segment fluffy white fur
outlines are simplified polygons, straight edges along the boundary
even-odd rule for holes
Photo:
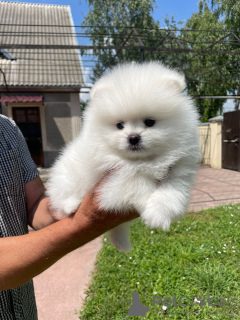
[[[49,181],[47,193],[51,200],[52,206],[58,213],[58,218],[68,216],[77,209],[86,193],[91,188],[111,169],[115,168],[99,192],[99,198],[102,209],[113,210],[113,214],[123,214],[127,210],[134,208],[138,211],[143,221],[152,228],[160,228],[168,230],[172,221],[179,219],[187,210],[190,194],[199,160],[198,123],[198,115],[191,99],[184,94],[185,82],[184,76],[176,71],[168,68],[157,62],[151,62],[142,64],[131,63],[117,66],[106,75],[99,79],[91,90],[91,99],[85,115],[83,130],[63,151],[53,167]],[[128,251],[131,246],[129,239],[129,224],[125,223],[110,231],[112,243],[120,250]],[[141,139],[135,147],[129,143],[129,135],[138,135]],[[155,124],[151,127],[147,127],[144,123],[145,119],[155,120]],[[116,125],[120,122],[124,122],[124,128],[118,129]]]

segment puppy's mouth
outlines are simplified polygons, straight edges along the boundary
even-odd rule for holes
[[[143,149],[142,145],[129,145],[128,148],[128,150],[132,151],[136,151],[134,152],[138,151],[142,151]]]

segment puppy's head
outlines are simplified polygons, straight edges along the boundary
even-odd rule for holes
[[[179,144],[182,138],[182,134],[191,119],[195,120],[196,116],[193,114],[192,101],[182,93],[185,87],[185,81],[184,76],[173,70],[167,68],[156,62],[152,62],[140,65],[135,63],[123,65],[116,67],[106,75],[101,78],[94,86],[91,92],[91,100],[88,112],[94,126],[93,128],[98,136],[109,148],[109,150],[122,157],[130,159],[144,159],[148,157],[156,157],[164,154]]]

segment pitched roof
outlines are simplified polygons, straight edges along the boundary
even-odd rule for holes
[[[77,43],[71,15],[70,6],[24,3],[0,1],[0,45],[5,44],[12,44],[16,45],[21,44],[62,45],[76,45]],[[16,60],[7,59],[5,54],[0,54],[0,67],[5,74],[8,86],[55,87],[80,87],[83,82],[80,55],[78,51],[74,49],[6,49]],[[0,87],[5,85],[3,76],[0,72]]]

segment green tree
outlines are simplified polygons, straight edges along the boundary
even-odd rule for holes
[[[220,95],[235,94],[238,83],[237,71],[239,67],[238,61],[238,57],[230,54],[211,54],[205,53],[197,54],[192,52],[184,55],[183,61],[180,67],[187,77],[188,92],[192,95]],[[209,8],[207,1],[203,1],[198,2],[199,8],[199,12],[193,14],[187,21],[183,29],[176,35],[184,48],[195,50],[203,50],[207,48],[220,52],[235,49],[236,40],[233,35],[229,35],[225,20],[215,12],[215,10]],[[200,99],[196,101],[198,109],[201,115],[201,120],[206,121],[210,118],[222,112],[225,100],[221,99]],[[172,24],[168,23],[168,27],[172,28]]]
[[[240,1],[238,0],[204,0],[204,3],[208,3],[210,2],[212,10],[217,17],[218,19],[222,18],[227,29],[230,30],[234,30],[235,32],[239,32],[240,30],[240,23],[239,19],[240,15]]]
[[[85,101],[81,99],[80,102],[80,108],[82,113],[84,113],[85,110],[87,106],[88,101],[89,100]]]
[[[225,80],[229,73],[225,66],[230,62],[229,57],[227,55],[200,54],[191,53],[186,56],[186,62],[184,67],[188,82],[188,92],[193,95],[227,95],[227,89]],[[199,12],[194,14],[187,21],[184,29],[193,30],[190,32],[181,32],[180,38],[184,41],[194,50],[203,50],[213,42],[218,40],[224,30],[224,23],[220,21],[214,13],[209,10],[208,6],[200,1],[199,4]],[[214,99],[199,99],[197,102],[197,106],[201,116],[201,120],[206,121],[210,118],[216,116],[219,111],[221,112],[223,108],[224,100]],[[221,42],[215,44],[211,49],[222,51],[225,46]]]
[[[155,46],[157,41],[165,35],[164,31],[160,30],[160,25],[158,21],[155,21],[152,15],[155,5],[155,0],[124,0],[120,1],[114,0],[88,0],[89,8],[89,13],[85,18],[83,23],[84,27],[84,33],[88,35],[94,45],[106,46],[111,45],[120,46],[124,43],[129,46],[135,46],[139,44],[139,39],[143,42],[145,46]],[[117,51],[105,48],[104,50],[93,49],[93,54],[98,60],[94,68],[94,72],[92,80],[96,80],[104,71],[105,69],[118,63],[118,62],[137,61],[143,60],[143,55],[144,53],[139,50],[120,50],[115,58]],[[167,56],[156,51],[152,51],[151,53],[145,53],[144,60],[150,60],[159,59],[163,61]],[[136,28],[137,34],[133,33],[128,37],[133,28]],[[82,54],[86,54],[88,53],[83,51]]]
[[[211,3],[211,6],[212,10],[217,17],[217,18],[222,20],[227,30],[232,30],[238,38],[239,39],[235,38],[231,43],[231,46],[232,50],[239,49],[240,41],[240,1],[238,0],[204,0],[205,3]],[[236,86],[230,91],[233,95],[234,94],[240,95],[240,83],[238,82]],[[234,64],[234,67],[239,77],[239,64],[237,60]],[[239,100],[235,100],[235,109],[239,109]]]

